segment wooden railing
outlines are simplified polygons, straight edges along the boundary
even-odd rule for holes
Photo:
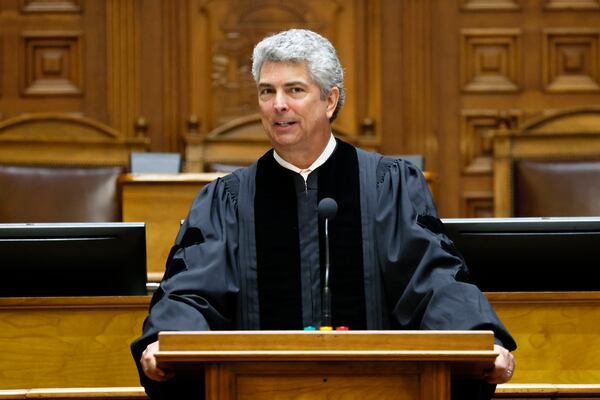
[[[148,399],[142,387],[101,387],[97,388],[54,388],[32,389],[10,390],[0,390],[0,400],[34,399],[73,400],[83,399],[88,400],[111,400],[115,399],[124,400],[137,400]]]
[[[79,399],[92,400],[141,400],[148,399],[142,387],[104,387],[102,388],[56,388],[34,389],[0,390],[0,400],[37,399],[45,399],[60,400],[65,399],[75,400]],[[562,384],[557,385],[551,384],[505,384],[498,385],[494,399],[533,399],[537,398],[550,399],[593,399],[600,398],[600,384]]]
[[[495,399],[521,399],[525,398],[530,399],[536,398],[551,399],[593,399],[600,398],[600,384],[503,384],[498,386],[496,390]]]
[[[122,391],[113,396],[95,397],[94,390],[86,389],[81,395],[68,392],[76,389],[38,389],[43,387],[66,388],[85,386],[101,388],[124,388],[140,385],[129,349],[130,342],[140,334],[142,322],[147,313],[149,297],[85,298],[0,298],[0,390],[0,399],[55,398],[128,399]],[[496,398],[542,398],[549,399],[600,398],[600,324],[600,292],[556,292],[514,293],[485,293],[497,312],[517,341],[519,346],[515,353],[517,369],[511,384],[498,386]],[[44,390],[56,397],[43,397]],[[141,390],[138,398],[144,398]]]

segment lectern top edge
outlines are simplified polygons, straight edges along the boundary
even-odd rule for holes
[[[183,332],[161,332],[159,336],[160,351],[246,351],[250,350],[261,351],[293,351],[297,350],[310,351],[358,351],[362,350],[377,351],[489,351],[493,350],[494,338],[492,331],[205,331]]]
[[[396,330],[360,330],[338,331],[334,330],[328,331],[288,330],[233,330],[229,331],[162,331],[160,335],[230,335],[238,336],[247,335],[261,336],[276,335],[351,335],[359,336],[380,335],[402,336],[417,335],[423,336],[426,335],[436,335],[434,336],[444,335],[451,336],[455,335],[484,336],[493,335],[493,331],[489,330]]]

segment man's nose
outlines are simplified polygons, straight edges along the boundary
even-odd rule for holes
[[[287,100],[284,93],[278,92],[275,96],[274,103],[274,107],[277,112],[284,112],[288,110],[289,108],[287,102]]]

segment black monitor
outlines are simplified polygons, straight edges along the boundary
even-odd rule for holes
[[[109,223],[62,223],[0,224],[0,297],[61,296],[94,296],[145,295],[147,278],[146,263],[145,223],[111,222]]]
[[[483,291],[589,291],[600,290],[600,281],[597,269],[600,246],[600,217],[578,217],[574,218],[509,218],[471,219],[443,219],[448,235],[465,258],[473,282]]]

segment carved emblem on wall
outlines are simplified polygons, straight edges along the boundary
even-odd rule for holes
[[[544,42],[543,65],[544,87],[549,92],[600,92],[600,30],[558,29],[544,30]]]
[[[212,72],[211,76],[214,96],[213,107],[219,116],[218,125],[234,117],[255,112],[256,108],[256,90],[251,74],[251,64],[250,55],[254,41],[241,33],[239,29],[233,29],[224,33],[224,38],[215,43],[215,52],[212,58]]]
[[[22,37],[22,69],[23,73],[22,82],[23,87],[22,94],[26,96],[46,96],[83,95],[83,68],[81,32],[23,32]]]
[[[519,90],[520,84],[520,50],[519,46],[520,30],[516,29],[466,29],[462,32],[461,60],[460,61],[462,90],[466,92],[515,92]]]
[[[327,23],[313,12],[309,2],[293,2],[278,0],[251,1],[247,0],[237,0],[226,2],[205,1],[200,8],[214,27],[218,27],[217,31],[211,32],[211,78],[213,98],[212,105],[215,124],[220,125],[234,118],[257,112],[256,99],[256,87],[251,74],[251,56],[254,45],[265,36],[293,27],[306,28],[322,32]],[[340,6],[334,1],[319,2],[319,13],[338,10]]]

